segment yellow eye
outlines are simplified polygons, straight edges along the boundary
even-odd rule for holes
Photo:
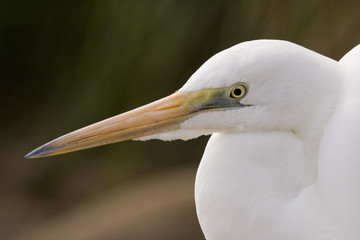
[[[247,86],[244,84],[239,84],[237,85],[232,87],[231,91],[230,92],[230,97],[235,99],[239,99],[245,96],[245,95],[247,91]]]

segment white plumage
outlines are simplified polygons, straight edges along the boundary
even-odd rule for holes
[[[27,157],[47,156],[129,139],[140,139],[144,140],[156,138],[166,140],[194,138],[206,134],[212,134],[203,156],[196,176],[195,197],[198,217],[207,240],[336,240],[354,240],[360,238],[360,115],[360,44],[338,62],[292,43],[275,40],[258,40],[240,44],[219,53],[206,62],[177,93],[151,104],[79,130],[59,138],[30,153]],[[231,92],[240,84],[247,94],[234,97]]]
[[[248,74],[245,81],[250,85],[247,102],[256,106],[245,113],[248,125],[239,128],[247,132],[237,134],[235,129],[227,133],[215,133],[208,143],[197,174],[195,194],[197,211],[201,225],[208,240],[229,239],[281,239],[322,240],[333,239],[354,240],[360,238],[360,99],[360,45],[338,62],[332,60],[290,43],[275,41],[257,41],[236,46],[245,58],[247,50],[253,53],[251,65],[249,70],[240,65],[237,76]],[[252,99],[252,94],[258,91],[262,91]],[[239,124],[244,124],[244,120],[239,120]],[[234,53],[230,48],[229,55]],[[251,114],[255,117],[248,119]]]

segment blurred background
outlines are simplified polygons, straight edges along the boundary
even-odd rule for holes
[[[150,141],[146,142],[125,142],[64,155],[41,159],[22,159],[25,154],[48,141],[78,128],[139,106],[172,93],[183,85],[202,63],[217,52],[244,41],[263,38],[286,39],[338,60],[348,51],[360,42],[360,1],[304,0],[300,1],[262,0],[160,0],[156,1],[136,0],[90,0],[86,1],[54,0],[50,1],[0,0],[0,102],[1,106],[0,173],[0,239],[24,240],[33,239],[68,239],[72,240],[127,239],[204,239],[196,218],[193,196],[193,186],[197,167],[208,138],[204,137],[186,142],[179,141],[173,142]]]

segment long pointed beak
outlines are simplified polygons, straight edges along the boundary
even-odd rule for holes
[[[75,131],[58,138],[36,149],[25,156],[27,158],[35,158],[61,154],[65,153],[126,140],[135,139],[155,134],[179,129],[182,122],[206,107],[207,104],[214,96],[219,94],[219,91],[211,91],[214,89],[207,89],[194,92],[178,92],[157,101],[122,114],[110,118],[88,126]]]

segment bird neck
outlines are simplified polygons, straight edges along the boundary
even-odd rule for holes
[[[292,132],[265,132],[260,133],[228,134],[214,134],[208,144],[198,170],[195,187],[195,196],[199,220],[205,232],[210,231],[213,235],[217,231],[222,234],[219,239],[232,239],[227,233],[234,233],[233,229],[237,229],[237,236],[255,236],[259,234],[264,234],[268,231],[274,231],[266,227],[268,223],[280,221],[278,218],[283,215],[284,207],[287,203],[297,198],[302,190],[311,186],[316,180],[316,151]],[[223,228],[221,222],[232,223]],[[309,221],[308,226],[303,228],[310,228],[313,222]],[[259,231],[259,226],[263,227],[263,231]],[[255,228],[258,232],[250,232]],[[222,226],[217,229],[213,226]]]

